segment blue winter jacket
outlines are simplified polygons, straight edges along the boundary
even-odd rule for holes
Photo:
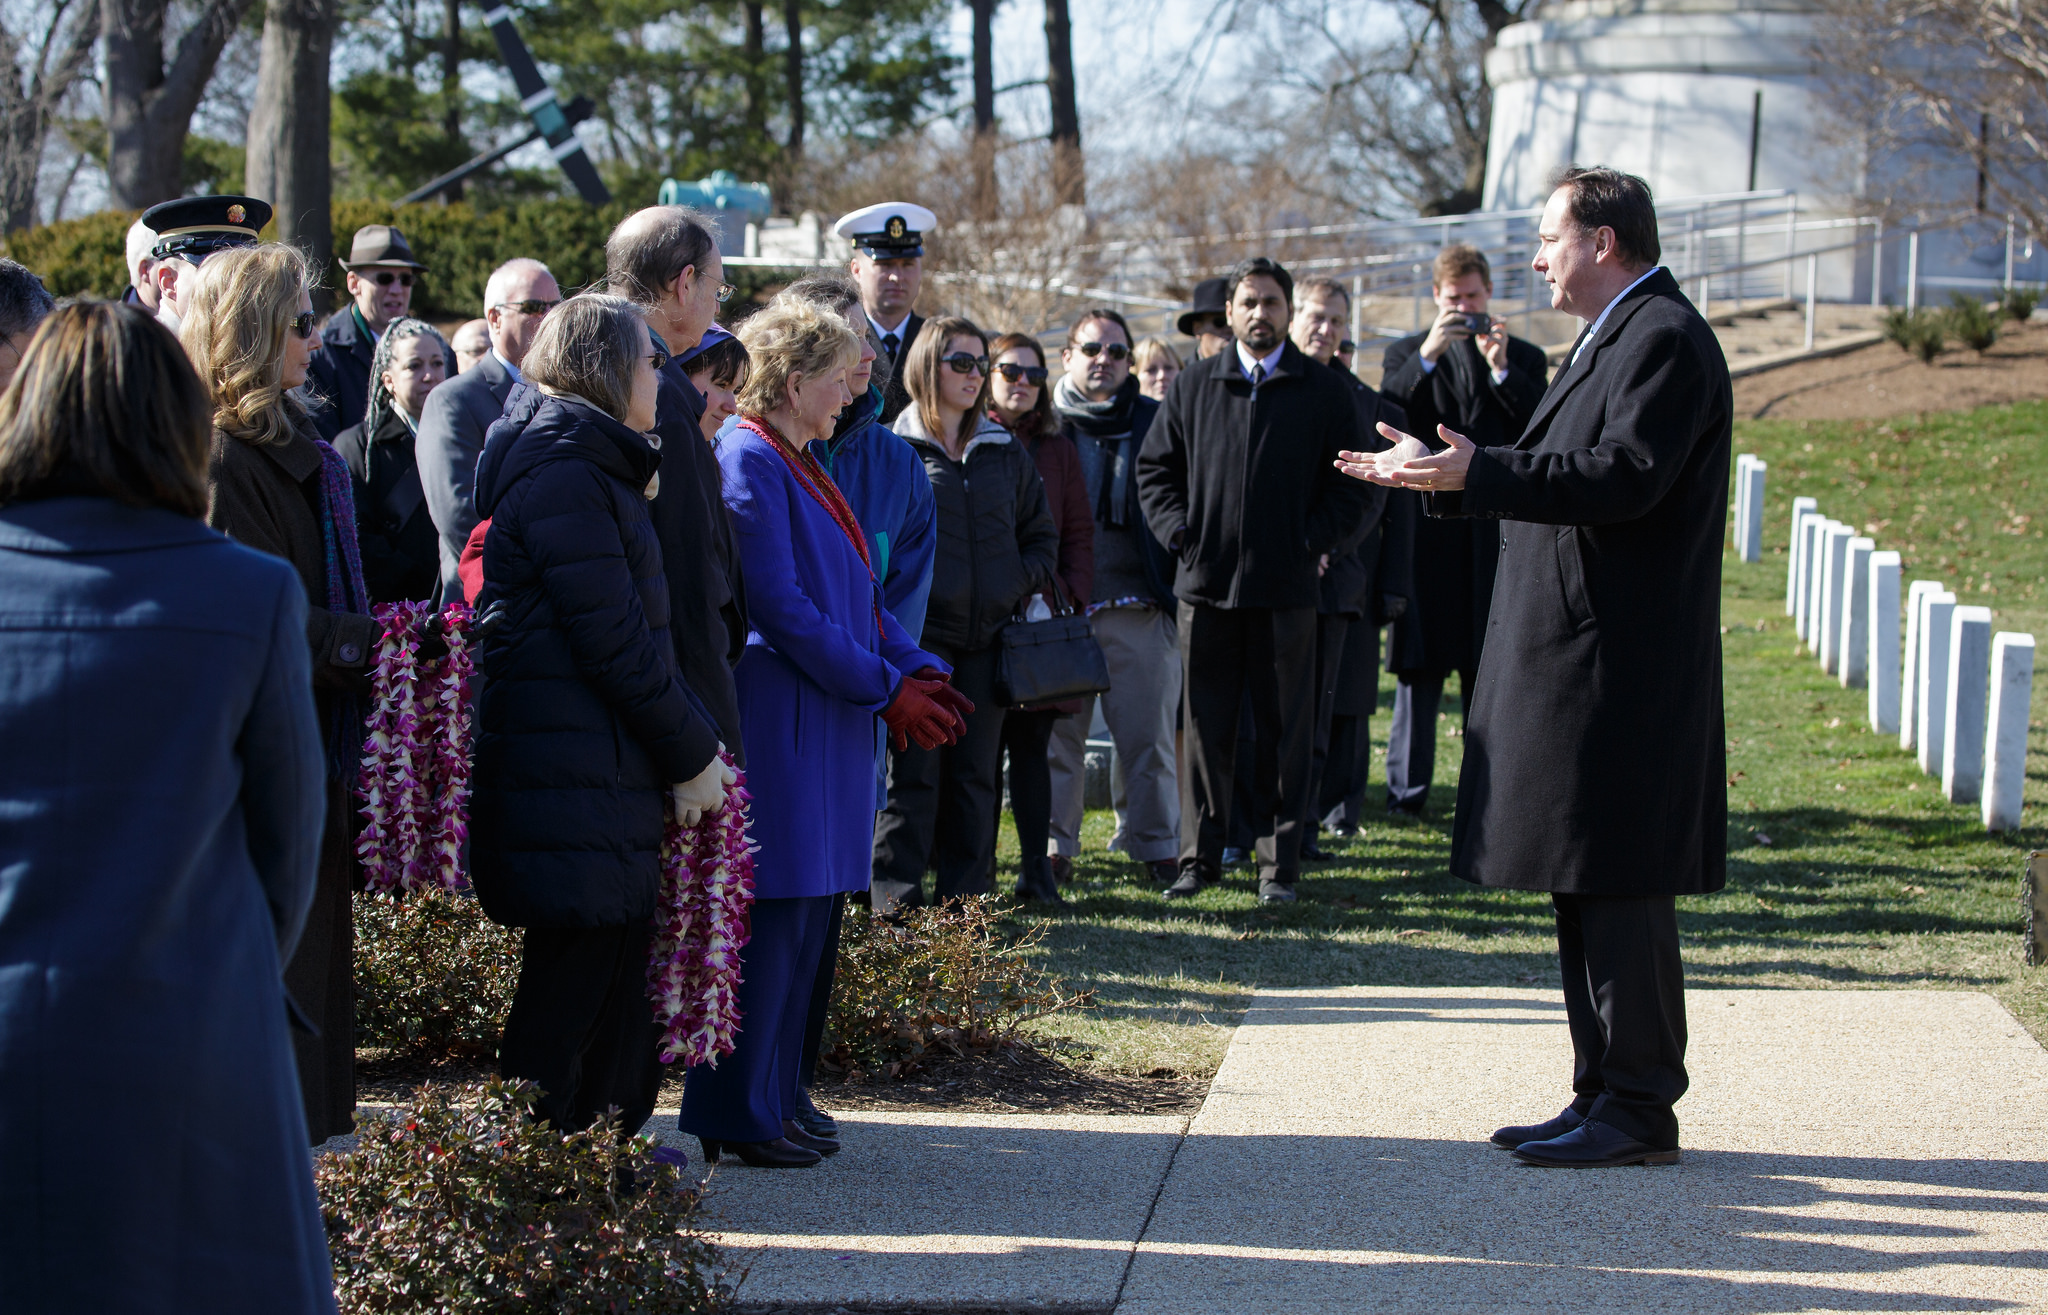
[[[933,574],[937,540],[934,494],[922,461],[910,444],[880,422],[881,392],[872,386],[841,415],[833,438],[810,449],[841,490],[866,536],[875,573],[882,583],[884,604],[914,640],[922,634]]]
[[[503,601],[508,615],[483,645],[470,838],[473,880],[487,915],[508,926],[622,926],[651,916],[658,891],[665,788],[696,776],[716,754],[717,734],[686,695],[669,634],[669,592],[645,490],[662,462],[647,438],[585,403],[520,387],[488,434],[476,481],[477,512],[492,519],[484,544],[481,609]]]

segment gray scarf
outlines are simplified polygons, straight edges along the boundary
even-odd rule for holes
[[[1131,412],[1138,393],[1138,380],[1132,375],[1109,399],[1098,401],[1086,397],[1074,386],[1072,374],[1065,374],[1054,387],[1053,404],[1062,419],[1096,442],[1102,465],[1099,482],[1098,505],[1095,510],[1097,522],[1121,529],[1129,525],[1129,489],[1135,454],[1131,450]]]

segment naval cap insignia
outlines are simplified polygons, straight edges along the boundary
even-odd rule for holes
[[[234,204],[227,209],[227,218],[230,224],[242,224],[246,217],[246,210],[242,205]]]

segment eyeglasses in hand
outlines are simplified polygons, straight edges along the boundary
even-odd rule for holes
[[[1096,341],[1077,343],[1075,348],[1091,359],[1099,354],[1107,356],[1110,361],[1122,361],[1129,357],[1130,349],[1122,343],[1104,343]]]
[[[543,316],[560,304],[560,299],[551,300],[541,299],[528,299],[513,302],[495,303],[491,309],[512,309],[529,316]]]
[[[971,374],[987,375],[991,364],[986,356],[975,356],[961,351],[942,358],[944,364],[955,372],[964,375]]]
[[[288,325],[291,332],[301,340],[312,340],[318,335],[318,320],[315,312],[307,311],[295,315]]]
[[[1042,386],[1050,375],[1046,366],[1028,366],[1013,362],[999,362],[992,368],[1009,383],[1016,383],[1021,379],[1033,386]]]

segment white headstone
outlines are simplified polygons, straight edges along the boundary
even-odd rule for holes
[[[1877,551],[1870,556],[1866,662],[1868,694],[1868,715],[1872,730],[1881,734],[1897,734],[1900,726],[1900,585],[1902,568],[1901,555],[1894,551]]]
[[[1917,763],[1924,773],[1938,776],[1942,770],[1945,735],[1945,716],[1952,617],[1955,610],[1955,596],[1946,590],[1927,596],[1920,624],[1918,668],[1916,673]]]
[[[1917,711],[1919,707],[1919,669],[1921,624],[1926,599],[1942,591],[1939,581],[1917,580],[1911,583],[1905,608],[1906,629],[1900,685],[1900,748],[1907,750],[1915,748],[1919,739]]]
[[[1987,606],[1956,606],[1951,617],[1944,746],[1942,760],[1942,791],[1951,803],[1977,802],[1981,796],[1988,694],[1988,682],[1992,617]]]
[[[1852,528],[1839,522],[1829,522],[1822,542],[1818,620],[1810,645],[1816,650],[1822,672],[1835,675],[1839,667],[1841,631],[1849,581],[1847,570],[1849,542],[1856,537]]]
[[[1802,541],[1796,619],[1796,632],[1801,640],[1810,642],[1813,617],[1818,599],[1819,550],[1828,520],[1815,511],[1802,522]]]
[[[1731,541],[1739,556],[1743,549],[1743,527],[1746,523],[1748,491],[1747,471],[1749,467],[1757,459],[1754,453],[1738,453],[1735,458],[1731,489],[1733,500],[1729,522]]]
[[[1789,616],[1797,616],[1800,610],[1798,604],[1803,577],[1802,572],[1802,532],[1804,519],[1816,513],[1817,503],[1814,498],[1802,496],[1794,499],[1792,507],[1788,553],[1788,577],[1785,612]]]
[[[1739,537],[1737,546],[1741,560],[1748,562],[1761,562],[1763,547],[1763,517],[1765,502],[1765,485],[1768,466],[1762,459],[1752,458],[1742,476],[1745,494],[1738,524]]]
[[[2035,643],[2032,635],[2004,632],[1993,636],[1981,813],[1987,829],[1995,832],[2018,828],[2021,819],[2030,712],[2031,683]]]
[[[1856,688],[1864,685],[1868,652],[1868,634],[1870,587],[1870,563],[1875,550],[1874,539],[1859,536],[1849,539],[1844,550],[1844,581],[1839,634],[1836,652],[1838,678],[1843,688]]]

